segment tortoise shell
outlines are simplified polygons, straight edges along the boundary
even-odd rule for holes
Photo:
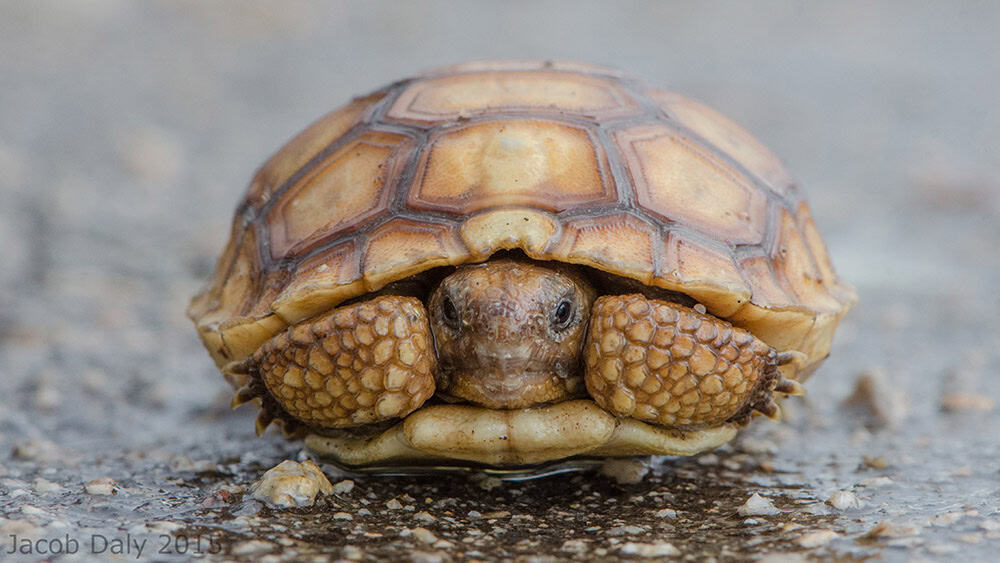
[[[209,285],[193,299],[188,312],[217,365],[242,360],[283,329],[385,285],[435,267],[485,261],[500,250],[519,250],[533,259],[577,264],[690,296],[714,315],[748,330],[777,350],[801,352],[806,358],[795,367],[801,380],[827,356],[835,327],[856,298],[853,289],[838,279],[805,201],[777,158],[747,131],[710,109],[681,95],[649,87],[609,69],[574,63],[532,62],[483,62],[454,66],[398,82],[353,101],[309,126],[269,159],[256,174],[236,214],[229,241]]]

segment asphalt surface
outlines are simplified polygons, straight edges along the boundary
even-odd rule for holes
[[[131,2],[98,0],[83,3],[13,1],[0,4],[0,460],[0,558],[49,559],[56,550],[60,560],[182,560],[192,557],[269,561],[408,558],[424,561],[507,558],[540,561],[658,557],[691,560],[993,560],[1000,543],[1000,251],[1000,35],[1000,7],[986,2],[690,3],[343,3]],[[379,478],[341,475],[325,467],[336,491],[309,508],[277,509],[248,498],[245,491],[262,472],[285,459],[302,459],[301,445],[271,435],[254,438],[251,409],[228,410],[229,393],[183,314],[188,300],[207,277],[225,238],[232,212],[255,167],[305,124],[355,95],[423,69],[480,58],[565,58],[612,65],[709,104],[748,128],[784,159],[806,193],[840,275],[858,288],[860,301],[837,334],[832,356],[807,384],[808,397],[789,404],[786,422],[757,422],[735,443],[697,458],[648,462],[649,474],[632,485],[592,472],[507,483],[475,475]]]

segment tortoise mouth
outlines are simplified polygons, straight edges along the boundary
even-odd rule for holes
[[[467,366],[460,370],[441,370],[438,375],[438,396],[449,403],[466,403],[490,409],[517,409],[564,401],[574,397],[585,397],[582,372],[571,374],[567,369],[551,370],[551,364],[530,360],[503,361],[487,366]]]

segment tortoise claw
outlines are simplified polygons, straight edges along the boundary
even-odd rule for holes
[[[754,406],[755,411],[760,413],[772,420],[777,421],[781,420],[781,408],[776,402],[769,398],[766,402]]]
[[[793,350],[780,352],[775,355],[775,361],[774,365],[779,366],[789,364],[802,365],[808,358],[804,353]]]
[[[274,417],[267,409],[262,409],[257,416],[255,423],[255,427],[256,435],[259,436],[263,435],[274,419]]]
[[[258,393],[252,389],[251,385],[247,384],[239,388],[236,392],[230,404],[230,408],[236,408],[254,399],[260,397]]]
[[[787,395],[804,396],[806,392],[803,386],[797,381],[781,378],[773,390]]]

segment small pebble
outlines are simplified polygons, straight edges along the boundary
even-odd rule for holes
[[[827,504],[819,502],[805,504],[800,510],[802,513],[814,515],[825,515],[830,514],[830,508]]]
[[[881,428],[891,428],[899,426],[908,416],[908,402],[905,394],[900,386],[891,384],[885,374],[881,369],[876,368],[865,371],[858,376],[853,393],[843,403],[845,407],[862,409],[866,412],[874,426]]]
[[[386,509],[395,510],[399,510],[403,508],[403,506],[398,499],[393,498],[385,502]]]
[[[441,552],[430,552],[414,551],[408,554],[412,563],[442,563],[449,562],[453,559],[445,553]]]
[[[417,512],[413,517],[413,519],[420,522],[429,523],[433,522],[437,520],[437,518],[425,511]]]
[[[627,535],[640,535],[647,532],[648,528],[644,526],[626,525],[624,526],[619,526],[610,528],[606,530],[605,534],[612,537]]]
[[[479,487],[486,491],[491,491],[503,485],[503,481],[501,479],[494,477],[488,477],[479,481]]]
[[[359,547],[352,545],[348,545],[343,548],[342,554],[345,559],[352,560],[359,560],[363,559],[364,555],[363,551]]]
[[[824,545],[837,538],[839,534],[831,530],[821,530],[805,534],[796,539],[796,543],[805,548],[814,548]]]
[[[215,463],[205,459],[197,460],[191,460],[188,456],[182,455],[177,455],[170,459],[169,464],[170,469],[174,472],[188,471],[193,472],[206,472],[217,470]]]
[[[619,484],[636,484],[641,483],[649,471],[649,466],[641,461],[633,459],[610,459],[604,462],[600,470],[600,474],[614,479]]]
[[[883,476],[866,479],[860,482],[858,486],[869,488],[873,488],[887,486],[893,484],[894,482],[891,478]]]
[[[348,521],[353,520],[353,516],[346,512],[341,511],[336,513],[332,516],[336,520],[346,520]]]
[[[737,513],[742,516],[766,516],[779,514],[780,512],[774,505],[771,500],[761,497],[758,493],[754,493],[742,506],[738,508]]]
[[[265,553],[273,550],[274,548],[273,544],[269,542],[260,540],[250,540],[235,545],[232,549],[232,555],[249,555]]]
[[[983,395],[966,393],[952,393],[942,396],[941,401],[941,409],[947,412],[962,412],[975,411],[988,412],[994,410],[996,406],[996,402],[992,398]]]
[[[566,540],[560,548],[560,551],[569,552],[579,553],[583,553],[587,551],[588,547],[586,542],[582,540],[578,539],[574,539],[570,540]]]
[[[354,480],[342,480],[333,485],[333,494],[343,495],[348,494],[352,492],[355,486]]]
[[[111,478],[103,477],[88,482],[85,486],[86,493],[93,495],[113,495],[118,494],[120,488]]]
[[[862,503],[855,493],[848,491],[837,491],[826,501],[829,505],[839,510],[848,510],[862,507]]]
[[[22,514],[26,516],[44,517],[48,517],[51,515],[46,511],[33,505],[27,504],[23,504],[20,508]]]
[[[654,514],[658,518],[665,518],[673,520],[677,518],[677,514],[675,510],[667,508],[659,510]]]
[[[952,525],[959,521],[963,516],[965,515],[959,512],[949,512],[931,517],[928,521],[930,525],[938,527],[943,527]]]
[[[248,492],[248,498],[261,500],[278,507],[286,508],[294,506],[302,507],[314,505],[317,494],[332,494],[333,488],[329,481],[317,465],[309,459],[301,463],[290,460],[285,460],[275,467],[269,470],[256,482],[251,486]]]
[[[412,536],[418,541],[425,544],[431,545],[438,541],[438,539],[433,532],[423,527],[412,528],[411,532]]]
[[[246,499],[237,507],[232,510],[231,513],[234,517],[248,517],[257,515],[264,508],[265,504],[260,501],[252,499]]]
[[[889,465],[888,459],[884,456],[862,456],[862,460],[865,465],[870,468],[880,470],[886,469]]]
[[[635,555],[641,557],[675,557],[681,555],[680,551],[670,543],[661,541],[653,543],[639,543],[629,542],[624,544],[620,549],[620,553],[627,555]]]
[[[39,493],[66,493],[70,490],[57,483],[39,477],[34,480],[33,485],[34,490]]]
[[[877,538],[898,538],[910,536],[915,536],[920,534],[920,528],[915,526],[895,524],[888,522],[881,522],[875,526],[868,532],[861,537],[874,539]]]

